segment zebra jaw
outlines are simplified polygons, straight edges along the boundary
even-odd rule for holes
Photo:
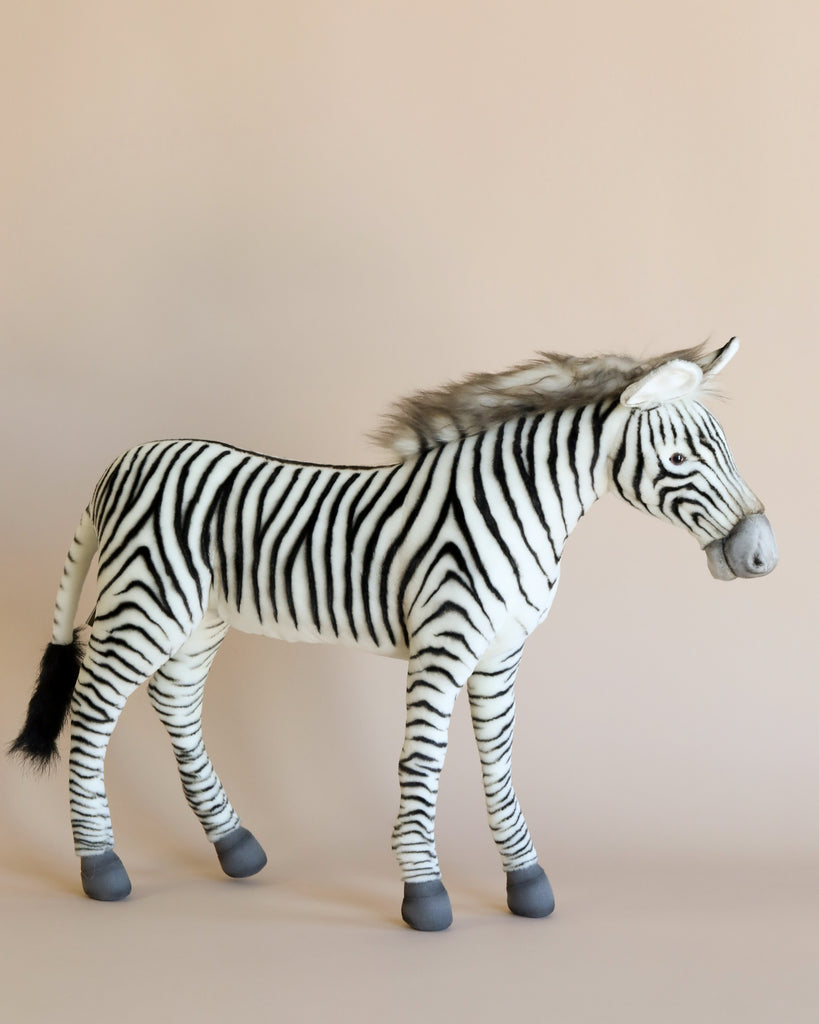
[[[766,575],[776,567],[778,559],[777,547],[773,531],[765,515],[759,513],[744,517],[726,537],[715,540],[705,547],[709,570],[714,578],[725,581],[741,578],[753,578]]]

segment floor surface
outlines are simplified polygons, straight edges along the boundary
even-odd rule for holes
[[[203,857],[185,864],[130,863],[135,893],[123,904],[98,904],[81,897],[73,863],[8,862],[0,875],[2,1002],[8,1019],[28,1024],[112,1019],[122,1024],[148,1020],[213,1022],[232,1021],[487,1021],[536,1018],[559,1024],[624,1021],[633,1024],[729,1024],[814,1024],[819,1017],[819,975],[817,971],[818,874],[815,866],[800,863],[560,862],[552,870],[559,909],[544,921],[519,920],[505,912],[501,877],[454,877],[448,880],[456,919],[448,933],[418,934],[403,926],[397,913],[401,887],[382,863],[368,872],[344,863],[329,874],[325,865],[307,863],[281,871],[272,863],[254,881],[229,882]]]

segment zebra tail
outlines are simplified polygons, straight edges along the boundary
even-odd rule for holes
[[[66,720],[83,656],[84,649],[78,638],[78,629],[69,645],[49,643],[43,655],[34,692],[29,703],[25,723],[21,731],[9,748],[9,754],[18,755],[29,761],[39,770],[45,770],[57,756],[57,739]]]
[[[43,655],[34,692],[29,703],[24,727],[9,748],[9,753],[23,757],[40,770],[46,769],[57,756],[57,739],[65,723],[85,650],[79,639],[79,631],[73,628],[83,584],[97,546],[97,538],[89,512],[86,508],[68,553],[56,601],[52,638]]]

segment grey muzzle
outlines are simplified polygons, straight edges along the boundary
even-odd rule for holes
[[[710,572],[716,579],[728,581],[738,577],[749,578],[763,576],[771,572],[777,565],[778,557],[776,542],[771,526],[765,515],[760,513],[751,515],[741,519],[727,537],[714,541],[705,547]]]

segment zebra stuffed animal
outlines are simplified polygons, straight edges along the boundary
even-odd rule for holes
[[[343,643],[408,661],[405,738],[399,762],[400,805],[391,840],[404,880],[403,919],[416,930],[441,930],[452,922],[449,897],[442,883],[434,840],[436,799],[454,701],[465,686],[479,751],[489,823],[505,870],[508,907],[519,916],[546,917],[555,904],[512,786],[513,687],[525,639],[547,614],[555,593],[564,543],[580,517],[609,489],[634,506],[687,529],[705,550],[711,573],[719,579],[763,576],[777,564],[776,546],[763,507],[738,474],[721,428],[696,397],[737,351],[736,338],[712,354],[697,348],[642,362],[626,357],[545,356],[504,373],[482,375],[401,401],[377,437],[398,455],[398,464],[363,468],[303,464],[197,440],[167,440],[135,447],[116,460],[100,478],[70,546],[56,603],[53,630],[24,727],[11,749],[44,766],[56,755],[56,738],[70,709],[70,797],[72,826],[84,892],[96,900],[118,900],[131,892],[129,877],[115,850],[102,769],[108,741],[128,697],[143,683],[171,738],[185,794],[228,876],[251,876],[264,866],[267,856],[231,806],[206,752],[201,729],[202,692],[213,658],[229,627],[282,639]],[[95,551],[98,555],[97,596],[87,651],[73,629],[81,589]]]

